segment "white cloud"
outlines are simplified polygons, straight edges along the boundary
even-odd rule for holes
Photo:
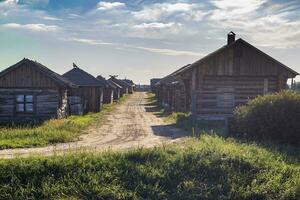
[[[109,46],[113,46],[117,49],[128,49],[128,48],[146,51],[148,52],[155,53],[163,55],[174,56],[189,56],[202,57],[205,55],[202,53],[190,51],[177,50],[164,48],[154,48],[139,46],[125,44],[119,43],[113,43],[105,42],[97,40],[85,39],[78,38],[74,38],[70,40],[73,41],[89,45]]]
[[[185,51],[177,50],[162,48],[156,48],[140,47],[135,47],[135,48],[151,52],[156,53],[163,54],[161,55],[178,56],[192,56],[203,57],[204,55],[205,54],[197,52],[189,51]]]
[[[59,29],[58,26],[54,25],[37,24],[24,24],[12,23],[8,23],[6,24],[2,24],[2,27],[12,29],[20,29],[33,31],[44,32],[54,32],[58,30]]]
[[[106,2],[102,1],[98,3],[97,9],[100,10],[109,10],[117,8],[124,7],[125,5],[125,3],[117,2]]]
[[[175,23],[174,22],[166,23],[152,22],[154,23],[144,23],[132,26],[135,28],[138,29],[158,29],[169,28],[175,25]]]
[[[240,19],[246,15],[251,15],[255,11],[260,8],[263,4],[267,2],[267,0],[211,0],[211,2],[217,9],[214,10],[211,16],[211,18],[215,20],[234,19]]]
[[[213,29],[220,29],[235,30],[238,34],[242,34],[254,44],[260,46],[265,46],[279,48],[286,48],[300,46],[300,19],[295,18],[296,14],[292,12],[295,7],[289,3],[273,4],[275,3],[270,4],[270,0],[211,0],[211,2],[215,7],[208,20],[211,22]]]
[[[196,7],[196,4],[182,3],[176,3],[172,4],[168,3],[158,3],[156,4],[152,4],[154,5],[144,7],[142,10],[133,12],[132,13],[134,17],[140,20],[153,21],[157,21],[162,18],[161,17],[165,16],[169,16],[173,14],[178,13],[188,12],[192,10],[192,9]]]
[[[114,46],[118,45],[116,43],[112,43],[104,42],[97,40],[86,39],[80,38],[72,38],[71,41],[73,41],[87,44],[92,45],[105,45],[110,46]]]
[[[45,16],[41,18],[43,18],[43,19],[51,21],[62,21],[62,19],[54,17]]]

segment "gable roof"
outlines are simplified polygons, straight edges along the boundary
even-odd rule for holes
[[[117,87],[113,84],[100,75],[98,75],[97,78],[99,81],[103,82],[103,85],[104,83],[106,87],[109,88],[116,89]]]
[[[32,67],[36,70],[40,72],[44,75],[51,79],[55,82],[61,86],[66,87],[76,87],[73,83],[62,76],[51,70],[45,66],[35,61],[29,60],[31,59],[24,58],[24,59],[0,72],[0,77],[3,76],[24,64],[26,64]]]
[[[123,81],[130,85],[131,86],[135,86],[134,82],[132,80],[126,79],[122,79],[122,81]]]
[[[266,57],[285,69],[294,76],[300,75],[299,74],[299,73],[293,70],[277,60],[267,54],[250,44],[244,40],[240,38],[239,39],[235,41],[228,45],[226,45],[209,54],[208,55],[193,63],[188,67],[182,70],[180,73],[183,72],[187,71],[197,66],[201,63],[209,59],[213,56],[220,52],[224,51],[235,45],[239,44],[239,43],[244,45],[248,47],[249,48],[253,49],[258,53],[263,56]]]
[[[114,82],[111,78],[107,80],[109,83],[113,85],[117,88],[123,89],[121,88],[124,88],[115,82]]]
[[[165,84],[170,83],[177,81],[176,75],[180,73],[189,67],[190,67],[190,64],[186,65],[177,70],[165,77],[158,81],[155,85]]]
[[[124,81],[116,78],[117,77],[111,76],[110,80],[111,80],[119,85],[123,87],[128,87],[126,88],[131,87],[133,86]]]
[[[103,82],[95,78],[95,77],[81,69],[77,66],[74,63],[73,65],[73,69],[72,69],[64,74],[63,75],[63,76],[78,86],[83,86],[100,87],[104,87],[105,85]]]

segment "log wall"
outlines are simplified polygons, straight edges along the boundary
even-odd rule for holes
[[[39,71],[34,69],[35,68],[24,63],[23,65],[19,67],[14,69],[4,76],[0,77],[0,87],[5,88],[21,88],[19,87],[26,88],[31,88],[35,87],[44,88],[56,88],[58,87],[57,83],[50,78]]]
[[[202,84],[198,86],[198,90],[196,91],[197,99],[196,103],[197,105],[197,114],[231,114],[234,108],[235,107],[247,103],[247,101],[256,97],[259,95],[264,95],[265,93],[269,93],[277,91],[277,86],[278,78],[273,76],[267,77],[241,76],[205,76]]]
[[[1,88],[0,91],[0,120],[5,120],[30,119],[36,119],[41,120],[60,117],[65,117],[67,114],[66,108],[67,109],[66,95],[62,102],[62,100],[60,97],[59,91],[51,89],[5,89]],[[20,113],[16,112],[16,95],[33,95],[34,112],[30,113]]]
[[[81,98],[82,102],[83,109],[84,113],[93,112],[100,112],[103,102],[103,91],[101,87],[78,87],[80,88],[75,88],[70,90],[69,96],[76,96]]]

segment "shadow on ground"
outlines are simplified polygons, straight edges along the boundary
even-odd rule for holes
[[[171,124],[172,125],[165,125],[151,126],[151,127],[153,131],[154,135],[165,137],[170,137],[168,138],[176,139],[184,137],[191,136],[191,133],[187,131],[173,127],[175,126]]]

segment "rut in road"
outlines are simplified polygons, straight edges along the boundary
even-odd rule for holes
[[[152,106],[147,105],[147,96],[145,92],[136,92],[129,96],[126,100],[116,107],[116,109],[108,115],[104,124],[102,125],[95,124],[85,130],[86,134],[83,134],[78,142],[65,143],[37,148],[28,148],[8,150],[0,150],[0,157],[5,158],[10,158],[16,156],[27,156],[31,154],[35,154],[50,155],[80,150],[92,150],[123,149],[138,147],[151,147],[167,143],[178,142],[184,139],[188,134],[184,131],[175,128],[165,122],[162,118],[158,117],[151,112],[146,111],[151,110]]]

